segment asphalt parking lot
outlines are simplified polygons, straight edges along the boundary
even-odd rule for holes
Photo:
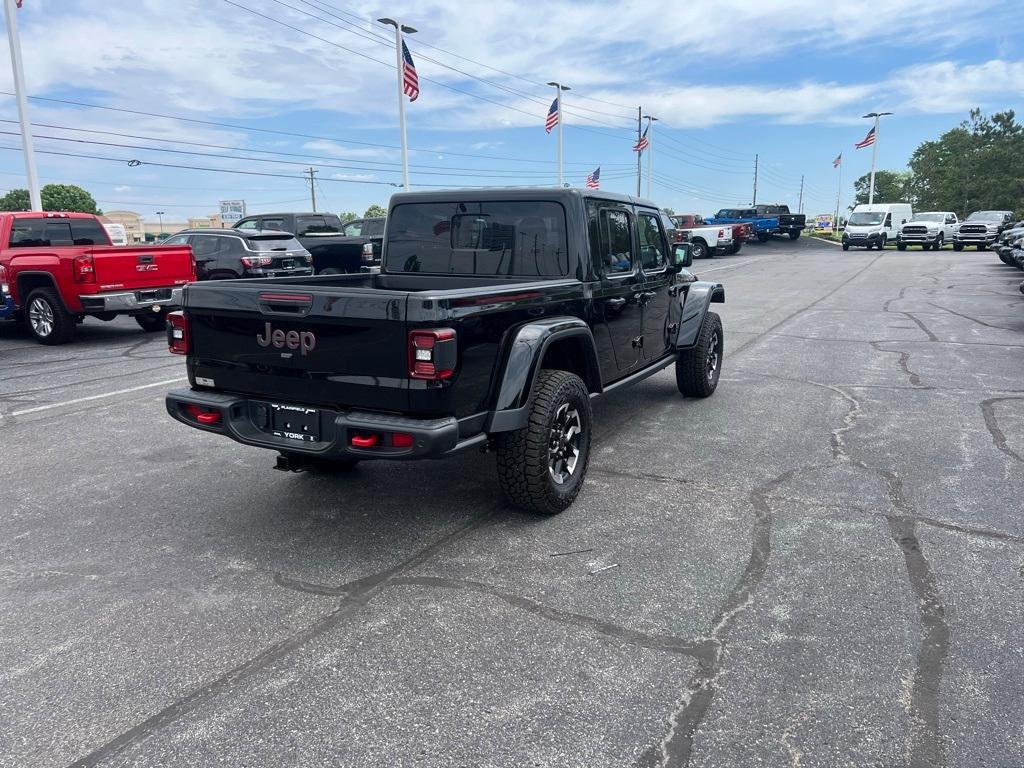
[[[595,453],[578,503],[558,517],[538,520],[502,503],[491,456],[473,453],[444,462],[362,464],[350,474],[307,476],[272,471],[273,455],[188,429],[165,416],[162,393],[183,378],[183,363],[129,320],[87,323],[71,347],[41,348],[16,327],[0,326],[0,500],[0,766],[703,766],[1020,766],[1024,758],[1024,305],[1019,274],[990,253],[842,251],[832,244],[805,239],[747,246],[739,255],[696,263],[695,272],[726,284],[723,382],[709,401],[683,400],[670,370],[597,402]]]

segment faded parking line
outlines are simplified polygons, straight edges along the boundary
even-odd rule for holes
[[[160,386],[187,381],[187,377],[180,377],[161,381],[113,391],[35,407],[9,413],[7,416],[15,417],[58,408],[115,396]],[[0,414],[0,419],[4,415]]]

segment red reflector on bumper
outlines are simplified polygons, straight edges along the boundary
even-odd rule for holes
[[[414,442],[413,435],[408,433],[392,433],[392,446],[396,448],[408,448],[413,446]]]
[[[354,435],[351,438],[351,446],[362,448],[368,448],[376,446],[379,442],[380,438],[378,434],[371,434],[366,436]]]

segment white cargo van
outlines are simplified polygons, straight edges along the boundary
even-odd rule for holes
[[[848,220],[842,239],[842,248],[848,251],[850,247],[883,248],[887,242],[894,242],[902,225],[913,218],[912,207],[907,203],[888,203],[886,204],[860,205],[855,207]]]

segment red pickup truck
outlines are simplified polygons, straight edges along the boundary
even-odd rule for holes
[[[160,246],[118,247],[112,245],[108,234],[98,219],[89,213],[0,213],[0,264],[14,307],[13,318],[25,320],[29,330],[40,343],[51,345],[65,343],[73,338],[78,323],[88,315],[107,322],[122,314],[132,315],[145,332],[164,330],[166,311],[181,307],[183,285],[195,280],[195,263],[189,246]]]
[[[736,223],[731,225],[732,233],[732,242],[729,253],[734,254],[739,252],[744,242],[754,239],[753,226],[748,223]],[[707,226],[703,217],[697,214],[678,214],[671,217],[679,231],[697,227]]]

